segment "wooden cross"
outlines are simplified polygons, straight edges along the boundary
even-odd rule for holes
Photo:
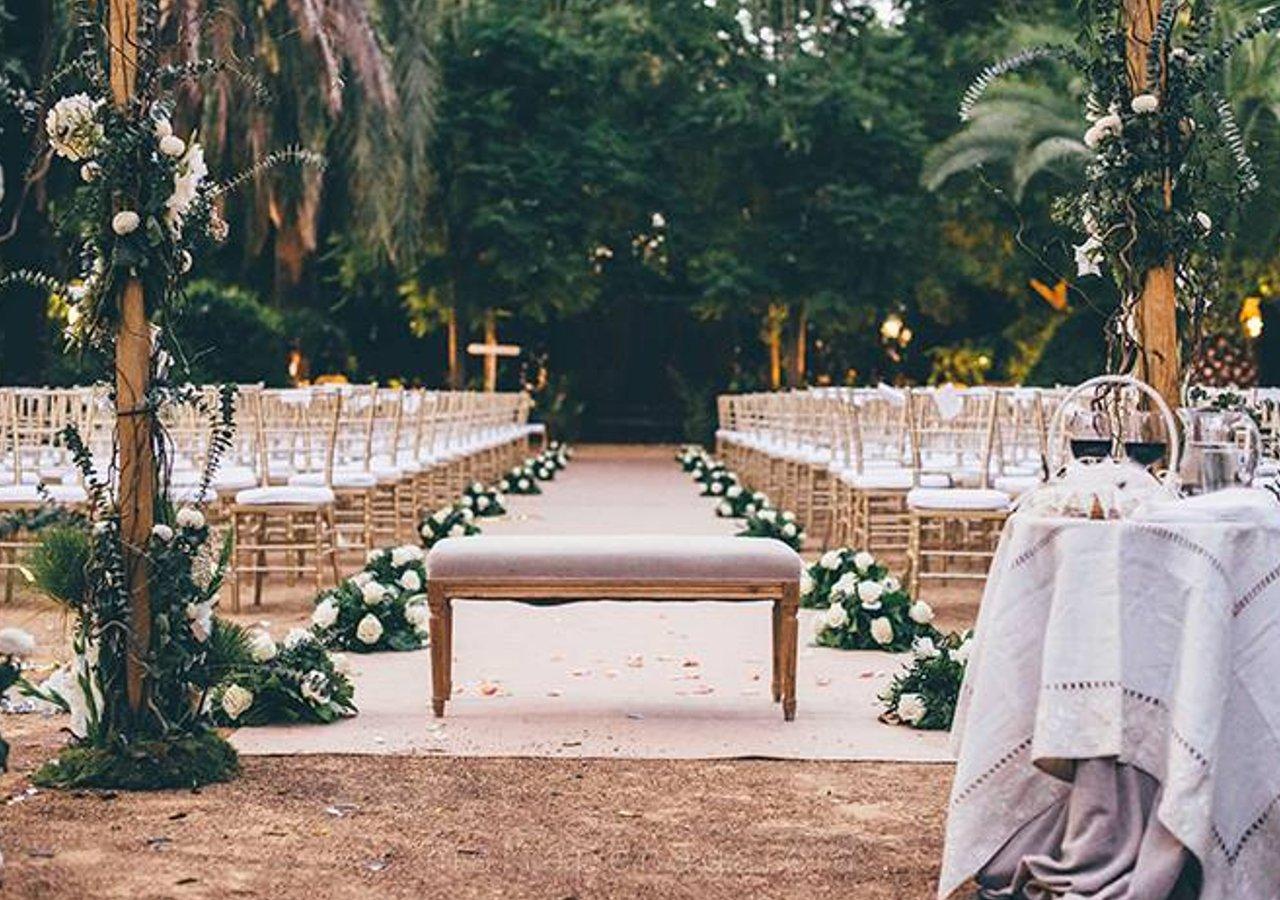
[[[481,343],[472,343],[467,346],[468,355],[484,357],[484,389],[488,392],[496,392],[497,382],[497,365],[500,357],[512,358],[520,355],[521,349],[518,345],[500,344],[497,340],[495,316],[492,311],[485,316],[485,341]]]

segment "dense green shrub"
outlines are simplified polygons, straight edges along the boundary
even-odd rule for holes
[[[265,305],[253,292],[238,286],[221,284],[210,280],[196,280],[189,286],[181,316],[174,326],[182,351],[191,370],[191,380],[199,382],[265,383],[272,386],[287,384],[287,356],[289,347],[281,315]]]

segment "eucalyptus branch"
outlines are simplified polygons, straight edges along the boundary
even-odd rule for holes
[[[1080,69],[1085,67],[1084,58],[1076,51],[1071,48],[1057,45],[1044,45],[1029,48],[984,68],[966,90],[960,105],[959,115],[962,122],[969,120],[974,107],[982,98],[992,83],[1003,76],[1027,67],[1040,61],[1053,60],[1061,61]]]
[[[288,163],[295,163],[304,167],[325,168],[327,159],[321,154],[301,147],[295,146],[271,153],[264,157],[226,181],[212,188],[209,192],[210,199],[215,198],[234,191],[270,169]]]

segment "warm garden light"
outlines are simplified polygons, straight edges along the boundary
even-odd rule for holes
[[[1264,323],[1261,307],[1261,298],[1257,295],[1244,298],[1239,315],[1239,320],[1247,337],[1253,339],[1260,337],[1263,331]]]
[[[891,313],[884,321],[880,328],[880,334],[885,340],[892,341],[898,341],[904,330],[904,323],[901,317],[895,313]]]

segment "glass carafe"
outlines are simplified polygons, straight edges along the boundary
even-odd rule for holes
[[[1179,413],[1184,426],[1184,445],[1179,473],[1184,493],[1203,494],[1251,483],[1257,467],[1261,443],[1261,434],[1253,418],[1244,411],[1207,408],[1181,408]]]

